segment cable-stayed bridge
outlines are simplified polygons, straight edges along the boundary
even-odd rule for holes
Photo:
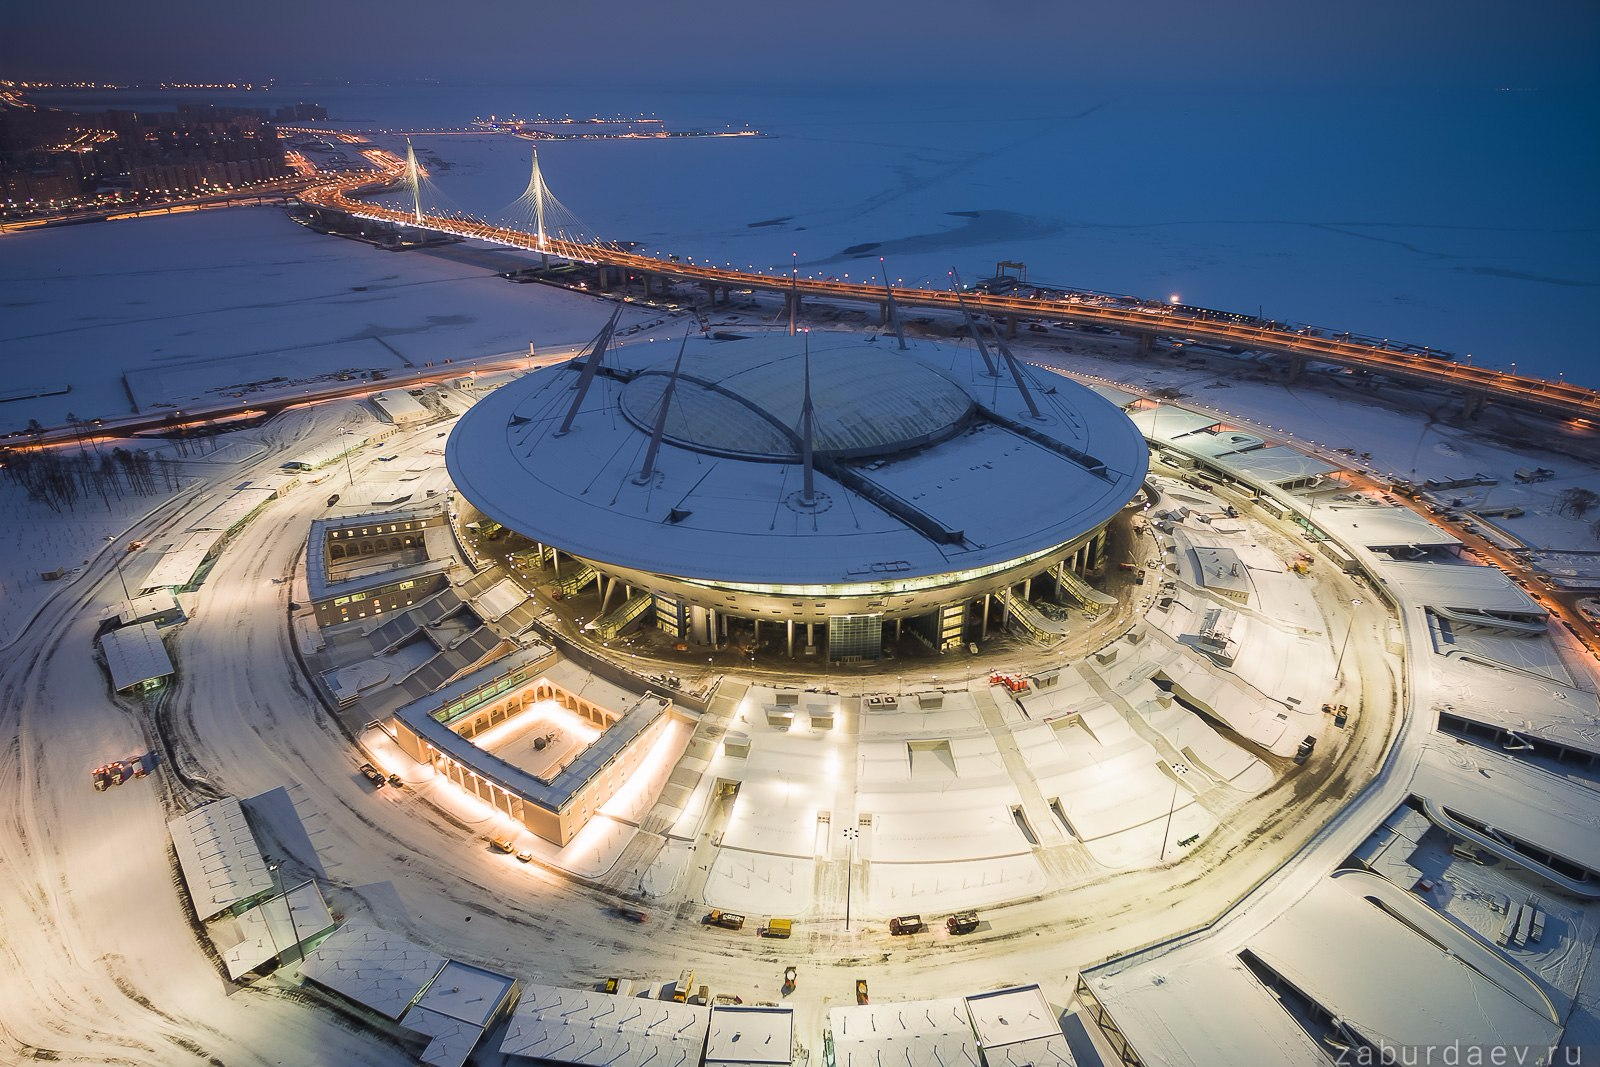
[[[512,207],[522,217],[514,224],[495,224],[449,208],[429,207],[424,191],[435,192],[410,151],[406,160],[377,149],[364,152],[376,169],[369,172],[335,174],[300,194],[305,203],[360,218],[470,238],[597,267],[601,289],[631,281],[641,281],[647,292],[679,280],[705,288],[713,304],[737,290],[762,290],[782,295],[793,309],[806,298],[876,305],[887,323],[893,306],[963,310],[992,315],[1014,333],[1019,319],[1045,318],[1099,326],[1135,337],[1144,353],[1150,351],[1156,337],[1174,335],[1278,355],[1286,361],[1291,380],[1313,361],[1461,391],[1465,413],[1476,414],[1489,399],[1584,422],[1600,419],[1600,392],[1562,381],[1554,382],[1461,363],[1438,356],[1389,348],[1381,344],[1260,321],[1244,315],[1218,315],[1152,302],[1130,301],[1104,304],[1081,301],[921,288],[890,288],[884,283],[798,277],[797,272],[764,272],[701,264],[674,256],[645,254],[599,240],[551,194],[535,156],[528,186]],[[403,186],[411,195],[409,209],[382,206],[362,198]]]

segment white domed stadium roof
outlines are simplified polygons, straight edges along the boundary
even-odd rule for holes
[[[1009,370],[991,375],[973,346],[919,342],[900,352],[891,341],[842,332],[809,335],[815,464],[813,500],[804,501],[801,450],[806,338],[777,334],[728,341],[690,337],[666,413],[662,440],[649,479],[640,479],[680,346],[676,339],[616,347],[572,413],[581,369],[575,362],[544,368],[492,392],[460,419],[447,448],[448,471],[466,499],[507,528],[595,563],[698,581],[817,587],[871,581],[888,574],[904,579],[993,567],[1060,546],[1106,522],[1139,491],[1149,465],[1145,441],[1121,409],[1070,379],[1022,365],[1040,414],[1032,415]]]

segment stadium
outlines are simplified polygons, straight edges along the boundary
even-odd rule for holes
[[[539,561],[553,561],[569,595],[597,582],[602,606],[591,628],[606,636],[648,619],[677,640],[714,646],[736,632],[782,636],[783,648],[846,662],[878,659],[886,637],[911,633],[936,652],[959,646],[981,632],[996,598],[1004,610],[1025,611],[1029,596],[1092,593],[1077,576],[1100,565],[1106,526],[1140,491],[1149,463],[1144,438],[1117,406],[1074,381],[1025,366],[1001,348],[918,341],[900,349],[893,338],[841,333],[772,334],[642,342],[610,349],[599,341],[575,360],[536,371],[493,392],[462,418],[447,444],[448,471],[466,503],[535,544]]]

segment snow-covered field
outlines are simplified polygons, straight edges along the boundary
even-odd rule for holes
[[[69,412],[85,420],[210,401],[255,397],[276,376],[313,383],[353,369],[392,371],[439,361],[583,343],[597,333],[606,313],[588,299],[542,285],[514,285],[493,276],[511,265],[495,250],[465,245],[398,253],[310,232],[275,208],[241,208],[6,236],[0,243],[0,287],[7,295],[0,321],[0,366],[6,369],[8,388],[70,383],[69,394],[0,403],[0,430],[21,429],[34,417],[47,426],[63,424]],[[622,326],[658,321],[660,317],[628,312]]]

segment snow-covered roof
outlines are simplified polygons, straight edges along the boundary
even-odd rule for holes
[[[488,1026],[517,988],[517,979],[450,959],[400,1021],[404,1027],[432,1038],[420,1057],[422,1062],[439,1067],[459,1067],[469,1057]]]
[[[918,1067],[934,1063],[944,1067],[984,1067],[971,1019],[963,999],[951,997],[931,1000],[832,1007],[828,1016],[833,1038],[835,1061],[840,1067]]]
[[[461,1021],[418,1005],[411,1008],[406,1014],[402,1023],[405,1028],[431,1038],[418,1057],[420,1061],[433,1067],[462,1067],[483,1035],[483,1027]]]
[[[441,955],[373,926],[349,922],[305,957],[300,969],[306,978],[386,1017],[397,1020],[448,962]]]
[[[173,588],[189,585],[196,573],[225,537],[225,530],[196,530],[190,532],[180,540],[169,545],[140,584],[142,591],[164,587]]]
[[[1340,468],[1310,454],[1285,446],[1268,446],[1257,449],[1214,457],[1208,461],[1213,465],[1252,482],[1273,484],[1294,481],[1338,472]],[[1176,443],[1184,448],[1191,439],[1185,439]]]
[[[1312,516],[1316,524],[1348,541],[1371,549],[1413,546],[1445,546],[1461,544],[1460,539],[1445,529],[1408,508],[1401,507],[1347,506],[1335,504],[1318,508]]]
[[[120,691],[142,683],[171,675],[175,670],[154,623],[137,623],[108,631],[99,638],[113,681],[114,689]]]
[[[516,985],[514,978],[451,959],[438,974],[417,1002],[417,1006],[449,1017],[480,1026],[486,1026]]]
[[[229,531],[252,515],[258,509],[277,497],[277,490],[272,488],[246,488],[235,489],[226,499],[203,518],[190,527],[195,530]]]
[[[161,588],[147,594],[122,601],[105,615],[106,618],[117,618],[123,626],[126,626],[169,613],[177,610],[178,606],[175,595],[168,588]]]
[[[468,500],[509,528],[597,562],[690,579],[789,584],[854,583],[886,574],[909,578],[988,566],[1061,545],[1112,517],[1140,488],[1149,457],[1142,439],[1121,410],[1074,381],[1023,368],[1042,416],[1033,419],[1008,371],[991,378],[973,349],[922,342],[905,353],[849,334],[810,334],[811,379],[817,456],[815,504],[804,504],[800,418],[803,340],[781,336],[722,342],[691,338],[651,478],[639,483],[658,407],[679,346],[641,344],[613,352],[585,395],[567,434],[559,431],[577,394],[578,367],[566,363],[537,371],[487,397],[459,421],[446,451],[450,475]]]
[[[313,470],[329,464],[342,457],[345,453],[382,438],[393,432],[393,428],[386,425],[381,427],[364,427],[360,430],[339,434],[294,455],[283,463],[284,468],[294,465]]]
[[[453,541],[428,540],[427,534],[435,528],[423,527],[424,541],[429,558],[416,563],[365,572],[337,582],[329,580],[327,544],[329,536],[336,531],[362,531],[383,532],[382,527],[398,527],[402,524],[440,518],[444,513],[444,503],[397,512],[373,513],[344,517],[313,519],[310,528],[306,558],[306,575],[309,594],[313,602],[445,571],[454,562]],[[435,559],[435,551],[443,544],[450,548]]]
[[[545,658],[551,650],[540,644],[501,658],[441,689],[400,708],[393,717],[438,750],[473,768],[481,776],[530,801],[554,812],[563,808],[581,787],[592,779],[647,728],[672,707],[671,699],[651,693],[640,693],[620,687],[565,659],[547,664],[539,674],[588,701],[620,715],[620,719],[608,727],[571,762],[546,781],[460,737],[439,720],[454,702],[489,683]],[[527,679],[530,685],[538,676]]]
[[[1435,750],[1428,750],[1418,767],[1411,786],[1412,793],[1454,814],[1493,828],[1497,835],[1512,837],[1593,871],[1600,871],[1600,825],[1596,825],[1594,790],[1521,762],[1495,761],[1494,767],[1461,766]]]
[[[492,622],[500,619],[528,599],[528,595],[512,578],[508,577],[499,581],[473,600],[472,605],[475,612],[486,621]]]
[[[1314,1042],[1235,955],[1225,954],[1177,963],[1157,956],[1123,972],[1086,976],[1093,994],[1143,1062],[1173,1067],[1238,1067],[1243,1064],[1325,1064],[1323,1048]]]
[[[1509,1045],[1550,1049],[1563,1030],[1553,1007],[1535,982],[1481,941],[1407,891],[1366,871],[1346,871],[1318,884],[1311,893],[1249,940],[1248,950],[1302,994],[1369,1043],[1399,1049],[1468,1045]]]
[[[304,942],[314,939],[334,926],[334,921],[323,897],[314,881],[307,881],[283,893],[271,897],[237,917],[243,940],[222,953],[231,978],[237,979]]]
[[[1037,984],[1010,988],[966,997],[966,1005],[986,1063],[991,1067],[1073,1067],[1076,1063],[1055,1012]]]
[[[1193,547],[1198,567],[1198,576],[1205,587],[1229,593],[1241,593],[1248,594],[1251,590],[1251,583],[1244,564],[1235,550],[1225,547],[1198,545]]]
[[[696,1067],[706,1043],[710,1010],[699,1006],[543,985],[530,985],[524,988],[522,1000],[512,1016],[500,1052],[545,1062],[605,1067]]]
[[[1543,616],[1547,611],[1497,568],[1460,562],[1396,562],[1382,562],[1379,566],[1381,575],[1402,589],[1405,596],[1427,607],[1467,609],[1482,612]]]
[[[715,1005],[710,1012],[705,1062],[706,1067],[766,1067],[792,1064],[794,1051],[794,1014],[791,1008],[784,1006]]]
[[[403,388],[375,394],[370,399],[395,425],[403,425],[430,417],[430,412]]]
[[[242,900],[272,889],[272,878],[237,798],[225,797],[168,821],[168,828],[192,902],[200,919],[208,919]]]

